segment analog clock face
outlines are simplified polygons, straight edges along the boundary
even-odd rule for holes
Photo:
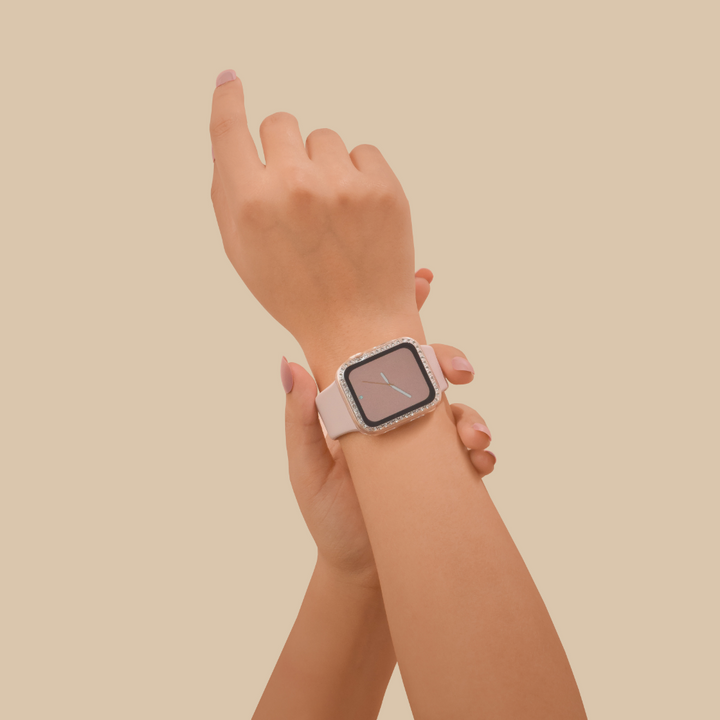
[[[376,426],[412,410],[426,405],[435,398],[435,390],[413,345],[404,343],[350,366],[345,372],[345,380],[366,423],[371,426]]]

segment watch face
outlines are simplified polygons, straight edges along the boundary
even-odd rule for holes
[[[401,342],[388,349],[351,364],[344,372],[345,383],[355,402],[366,424],[371,427],[376,427],[426,405],[435,399],[436,392],[415,346],[409,342]]]

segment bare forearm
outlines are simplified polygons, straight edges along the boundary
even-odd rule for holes
[[[318,561],[295,623],[253,717],[253,720],[338,720],[374,720],[378,715],[385,691],[396,662],[381,593],[378,588],[365,588],[343,582]]]
[[[570,665],[547,610],[523,560],[458,437],[449,404],[444,400],[434,413],[397,431],[371,438],[357,433],[341,437],[342,447],[351,472],[373,548],[398,662],[415,720],[490,718],[577,720],[586,717]],[[343,352],[353,353],[390,339],[381,334],[360,338],[354,347],[344,347]],[[398,328],[394,336],[409,335],[424,343],[421,327]],[[318,367],[322,376],[321,389],[331,381],[327,368]]]

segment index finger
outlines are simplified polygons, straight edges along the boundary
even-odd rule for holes
[[[245,108],[243,87],[241,81],[233,70],[225,70],[218,75],[213,96],[210,125],[210,131],[216,167],[229,203],[234,206],[238,200],[248,195],[253,186],[257,181],[258,174],[265,169],[249,130]]]

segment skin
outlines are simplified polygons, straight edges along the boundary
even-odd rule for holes
[[[587,718],[572,670],[548,612],[524,562],[461,441],[451,407],[445,396],[435,411],[416,422],[377,437],[354,432],[339,438],[374,555],[390,636],[415,720],[489,718],[498,719],[571,720]],[[276,113],[265,118],[259,127],[266,163],[262,163],[248,128],[241,80],[233,79],[215,89],[210,125],[215,160],[211,195],[226,254],[253,295],[299,342],[321,391],[333,381],[336,369],[352,354],[404,335],[427,344],[415,298],[414,253],[409,203],[398,180],[377,147],[361,144],[348,153],[339,134],[326,128],[310,132],[304,143],[296,119],[288,113]]]
[[[294,383],[286,401],[285,425],[290,481],[302,514],[318,548],[317,562],[298,616],[254,714],[252,720],[268,720],[287,717],[323,720],[376,718],[396,661],[370,541],[340,442],[325,436],[315,406],[317,387],[313,378],[301,365],[290,363]],[[486,422],[475,410],[456,402],[452,407],[459,437],[468,448],[468,455],[480,479],[493,471],[496,459],[486,449],[490,441],[488,435],[473,428],[473,424]],[[449,345],[434,344],[434,348],[445,377],[453,384],[468,384],[474,377],[471,372],[452,368],[452,358],[465,355]],[[416,272],[416,297],[419,309],[427,299],[433,275],[428,269]]]

